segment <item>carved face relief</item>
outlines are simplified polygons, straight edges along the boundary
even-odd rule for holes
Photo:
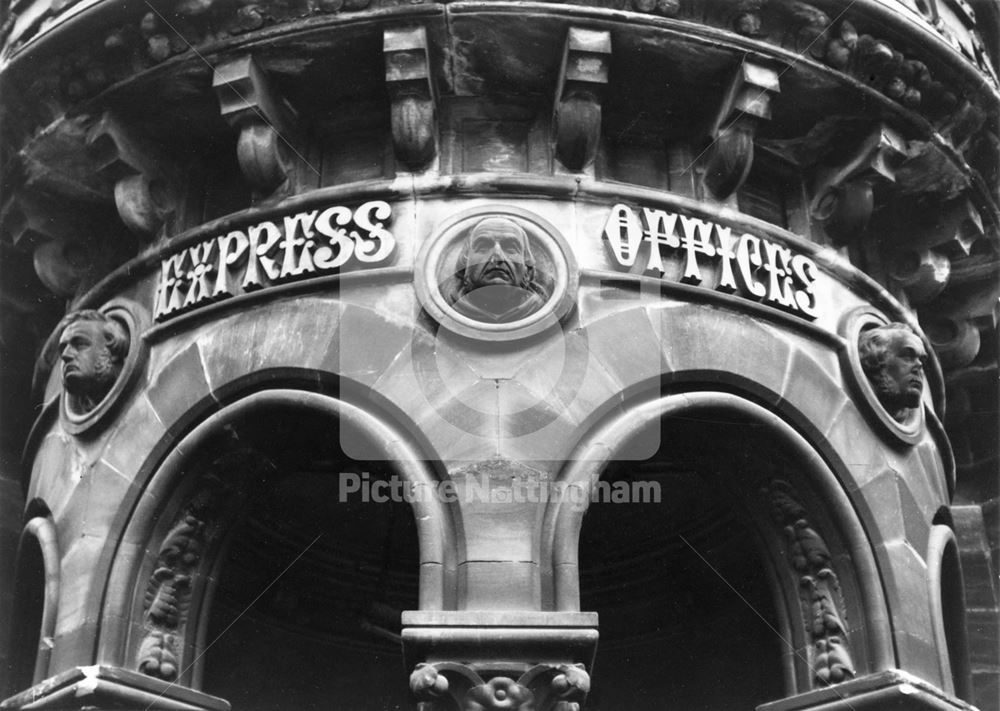
[[[422,244],[415,263],[414,286],[425,313],[449,332],[480,341],[502,342],[520,340],[556,328],[575,306],[579,279],[579,271],[571,248],[557,228],[535,213],[513,205],[489,204],[465,210],[444,219]]]
[[[909,410],[919,407],[924,385],[924,367],[927,357],[926,349],[919,337],[903,324],[891,324],[872,329],[862,334],[859,349],[864,370],[880,402],[897,422],[902,422],[907,418]]]
[[[110,319],[102,316],[102,320],[95,318],[84,318],[70,322],[63,331],[59,343],[63,385],[70,398],[70,407],[78,413],[91,411],[109,391],[120,373],[123,358],[112,351],[111,342],[119,335],[112,330],[117,326],[111,324]]]
[[[536,278],[535,263],[528,236],[523,228],[511,219],[500,217],[487,217],[477,223],[467,234],[456,263],[457,270],[452,280],[454,284],[449,289],[443,288],[449,302],[458,312],[475,320],[493,323],[507,323],[524,318],[541,308],[552,292]]]

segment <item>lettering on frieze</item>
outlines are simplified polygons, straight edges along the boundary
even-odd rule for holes
[[[729,227],[695,217],[647,207],[636,209],[624,204],[617,204],[611,209],[604,227],[603,237],[613,260],[621,268],[631,270],[639,264],[644,273],[663,278],[669,273],[677,272],[682,283],[703,286],[714,280],[714,289],[727,294],[736,294],[812,320],[818,315],[815,286],[819,269],[813,260],[782,245],[749,233],[737,234]]]
[[[345,267],[386,264],[394,254],[396,240],[387,227],[392,217],[392,208],[386,201],[369,201],[354,209],[340,205],[303,211],[232,230],[184,249],[161,261],[155,298],[154,319],[163,321],[195,308],[230,297],[301,279],[337,273]]]

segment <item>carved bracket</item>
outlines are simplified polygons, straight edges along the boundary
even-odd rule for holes
[[[906,156],[906,142],[897,132],[882,124],[869,134],[854,151],[848,154],[847,159],[834,166],[819,171],[815,183],[810,211],[813,217],[823,224],[828,235],[841,245],[860,236],[868,224],[874,205],[874,186],[879,183],[891,183],[895,181],[895,172]]]
[[[601,131],[602,103],[608,81],[611,47],[610,32],[571,28],[568,32],[554,103],[553,130],[556,158],[569,170],[581,172],[592,164],[595,159]]]
[[[54,294],[68,298],[74,296],[83,280],[98,268],[98,257],[91,237],[92,227],[88,218],[68,205],[30,191],[18,192],[5,206],[0,219],[5,233],[9,235],[14,247],[32,251],[34,269],[43,285]]]
[[[981,215],[968,198],[963,196],[947,202],[916,206],[906,202],[901,208],[896,224],[908,226],[883,238],[887,241],[886,254],[887,271],[896,283],[903,288],[911,304],[926,304],[937,298],[946,287],[961,288],[968,282],[982,280],[985,263],[973,253],[973,245],[986,236]]]
[[[424,27],[386,29],[383,38],[383,49],[385,57],[386,82],[391,104],[391,126],[394,149],[397,159],[410,170],[417,171],[426,168],[437,155],[436,94],[431,74],[426,31]]]
[[[410,689],[418,703],[418,711],[443,711],[457,708],[464,711],[580,711],[590,687],[590,677],[581,664],[537,665],[520,676],[516,681],[509,677],[497,676],[485,680],[475,671],[466,665],[449,662],[418,664],[410,676]]]
[[[772,95],[780,91],[778,71],[774,67],[749,58],[744,60],[733,75],[721,105],[711,124],[708,134],[711,143],[705,154],[704,165],[704,182],[716,198],[724,199],[739,189],[746,178],[752,165],[755,133],[761,121],[769,120],[771,115],[770,107]]]
[[[219,100],[221,116],[239,131],[237,155],[242,172],[259,195],[269,195],[288,180],[291,162],[286,154],[292,145],[296,117],[293,109],[280,95],[251,54],[244,54],[219,64],[215,69],[213,85]]]
[[[815,681],[824,685],[842,682],[855,675],[846,632],[839,581],[831,565],[831,554],[822,536],[810,522],[806,510],[798,500],[790,484],[780,480],[774,480],[761,493],[768,499],[772,520],[782,529],[788,544],[788,560],[793,573],[799,577],[803,615],[812,644],[810,665]]]
[[[89,155],[97,165],[98,172],[114,181],[114,196],[117,209],[122,220],[131,231],[148,239],[156,234],[168,215],[175,209],[175,198],[170,191],[170,186],[174,184],[173,173],[161,150],[153,146],[110,113],[105,113],[89,132],[87,141]]]

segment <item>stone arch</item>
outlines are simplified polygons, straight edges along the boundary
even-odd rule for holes
[[[11,670],[10,689],[27,687],[44,679],[48,672],[59,604],[60,584],[60,554],[57,530],[47,507],[39,499],[29,503],[27,510],[27,521],[22,530],[17,557],[17,567],[14,580],[15,598],[13,620],[13,651],[20,650],[21,654],[15,655],[16,667]],[[33,650],[35,655],[23,654],[25,650]]]
[[[154,657],[162,661],[165,649],[187,666],[170,671],[181,684],[198,684],[197,670],[190,670],[190,660],[197,657],[204,645],[207,612],[225,536],[218,521],[233,517],[241,502],[227,500],[232,493],[221,476],[195,478],[191,474],[197,455],[232,423],[257,411],[288,411],[334,417],[363,432],[379,445],[401,479],[417,487],[432,488],[438,476],[427,463],[432,458],[395,423],[377,416],[350,401],[317,392],[279,388],[237,393],[230,383],[228,404],[202,418],[185,436],[172,439],[162,460],[153,464],[124,523],[114,552],[104,598],[98,653],[99,661],[113,662],[121,666],[140,667]],[[425,609],[446,609],[454,604],[454,525],[452,512],[432,495],[412,500],[419,550],[419,606]],[[172,599],[177,581],[189,587],[186,622],[176,620],[177,611],[168,610],[160,615],[168,622],[144,627],[143,619],[160,598]],[[182,562],[188,551],[194,551],[195,559]],[[204,582],[191,582],[196,573]],[[254,378],[259,388],[260,372]]]
[[[942,682],[946,691],[968,700],[972,699],[972,686],[966,627],[965,600],[962,570],[957,539],[950,526],[941,523],[932,525],[928,541],[927,564],[927,579],[932,629],[937,650]]]
[[[776,581],[778,615],[791,625],[784,635],[798,646],[814,646],[810,659],[829,647],[823,639],[811,638],[804,621],[803,603],[790,578],[813,585],[813,602],[821,608],[829,602],[840,605],[840,582],[858,592],[846,611],[853,620],[850,638],[857,674],[893,667],[895,661],[888,612],[874,553],[867,534],[836,473],[813,444],[772,411],[740,395],[722,392],[701,391],[669,394],[632,403],[591,429],[580,441],[558,477],[562,486],[589,489],[595,485],[620,446],[639,432],[669,416],[697,417],[719,412],[732,413],[763,427],[794,456],[802,473],[796,485],[810,488],[827,513],[821,536],[813,525],[816,509],[801,505],[793,488],[769,491],[771,515],[777,515],[776,526],[765,525],[766,515],[760,515],[755,532],[765,544],[762,555],[774,570],[788,569],[785,581]],[[580,610],[580,572],[578,543],[587,506],[569,506],[572,497],[556,497],[549,504],[542,530],[542,556],[552,575],[551,605],[557,611]],[[835,566],[792,563],[791,547],[810,545],[805,538],[819,539],[819,546],[827,548],[822,536],[841,553]],[[802,691],[825,682],[814,668],[804,668],[789,654],[787,667],[786,680],[800,679],[789,691]],[[783,529],[799,529],[803,535],[788,543],[782,542]],[[817,583],[837,567],[831,582]]]

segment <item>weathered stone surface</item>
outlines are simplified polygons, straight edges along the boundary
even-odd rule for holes
[[[468,561],[458,566],[459,584],[459,609],[468,610],[537,610],[540,602],[539,573],[536,563],[517,561],[491,562],[485,561]]]
[[[782,388],[791,347],[776,332],[744,315],[733,314],[706,306],[676,305],[660,310],[661,328],[664,335],[663,351],[672,367],[673,377],[688,382],[700,382],[709,387],[723,384],[743,389],[768,402],[776,403]]]
[[[893,622],[894,632],[893,637],[897,648],[901,666],[922,678],[938,683],[940,674],[937,655],[931,632],[930,610],[927,595],[927,568],[922,556],[904,541],[884,543],[878,547],[886,557],[886,565],[883,574],[891,586],[887,601]]]
[[[200,405],[204,405],[211,400],[211,389],[207,380],[202,354],[197,344],[191,344],[161,367],[146,389],[146,395],[152,408],[161,422],[171,430],[181,430],[187,425],[185,418],[193,415],[192,410]]]

